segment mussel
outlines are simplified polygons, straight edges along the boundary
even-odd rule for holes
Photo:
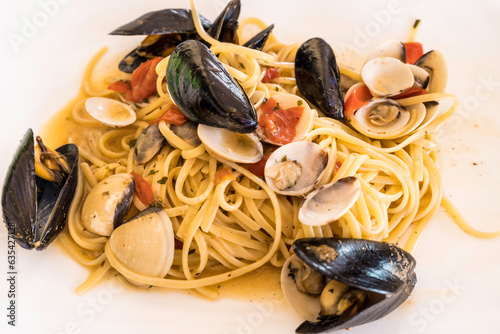
[[[226,6],[223,10],[215,20],[207,32],[210,36],[220,41],[225,42],[231,43],[238,44],[238,40],[237,36],[236,31],[238,27],[238,18],[240,13],[241,7],[240,0],[231,0]]]
[[[293,245],[294,255],[285,262],[282,273],[282,288],[289,304],[308,319],[296,329],[296,333],[320,333],[353,327],[377,320],[387,315],[404,302],[410,295],[417,281],[415,271],[416,261],[410,254],[396,246],[388,243],[358,239],[328,238],[310,238],[296,240]]]
[[[76,189],[78,177],[78,147],[73,144],[64,145],[53,151],[46,147],[38,136],[37,138],[38,146],[34,147],[33,131],[28,129],[21,142],[7,173],[2,194],[2,207],[4,220],[9,231],[14,231],[15,240],[22,248],[42,250],[48,246],[64,228],[68,211]]]
[[[178,45],[170,57],[166,71],[167,86],[171,97],[177,106],[187,118],[194,122],[211,126],[224,128],[234,132],[245,133],[250,133],[256,130],[258,124],[256,112],[251,102],[241,87],[232,77],[213,53],[203,43],[193,40],[189,40]]]
[[[243,44],[243,46],[258,50],[262,50],[266,43],[269,37],[269,36],[274,28],[274,24],[272,24],[260,32]]]
[[[340,84],[340,73],[333,50],[327,42],[320,38],[312,38],[301,45],[297,52],[295,60],[295,75],[298,88],[301,94],[327,116],[339,119],[343,119],[343,101],[342,90]]]

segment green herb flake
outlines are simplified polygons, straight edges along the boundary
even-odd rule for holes
[[[151,175],[153,175],[159,172],[158,170],[150,170],[150,173],[149,171],[148,176]]]
[[[284,157],[283,155],[282,162],[286,162],[287,160],[287,156],[285,155]]]
[[[243,63],[240,62],[239,65],[242,69],[245,69],[245,65],[244,67]]]
[[[104,196],[109,196],[110,194],[110,192],[108,191],[106,191],[101,194]]]
[[[266,98],[264,98],[263,103],[264,104],[269,100]]]
[[[272,110],[273,111],[279,110],[280,109],[279,104],[278,102],[276,105]]]
[[[190,251],[189,249],[188,255],[190,255],[194,253],[195,251],[195,249],[191,249]]]
[[[164,176],[166,177],[163,177],[159,180],[156,182],[160,184],[165,184],[167,182],[168,178],[169,177]]]
[[[134,139],[130,141],[128,145],[129,145],[130,148],[134,147],[136,145],[137,139]]]
[[[301,106],[303,104],[302,100],[298,100],[297,102],[297,106]]]
[[[280,91],[279,90],[278,86],[276,86],[275,89],[276,92]]]

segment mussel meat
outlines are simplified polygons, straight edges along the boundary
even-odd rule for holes
[[[301,45],[297,52],[295,60],[295,75],[298,88],[301,94],[327,116],[339,119],[343,119],[343,103],[342,90],[340,84],[340,73],[333,50],[327,42],[320,38],[312,38]]]
[[[194,122],[211,126],[224,128],[234,132],[245,133],[252,133],[257,127],[257,116],[254,107],[241,87],[232,77],[213,53],[203,43],[193,40],[189,40],[178,45],[170,57],[166,71],[166,76],[168,88],[171,97],[177,106],[187,118]]]
[[[46,147],[38,136],[37,138],[38,146],[34,147],[33,131],[28,129],[22,140],[20,145],[8,170],[2,193],[2,207],[4,220],[9,231],[13,230],[16,241],[22,248],[42,250],[48,246],[64,228],[68,211],[76,189],[78,177],[78,147],[73,144],[64,145],[53,151]]]
[[[296,333],[321,333],[353,327],[377,320],[387,315],[404,302],[410,295],[417,281],[415,271],[416,261],[410,254],[396,246],[389,243],[358,239],[328,238],[309,238],[296,240],[293,247],[295,254],[286,261],[282,271],[282,285],[285,297],[294,309],[308,319],[296,329]]]

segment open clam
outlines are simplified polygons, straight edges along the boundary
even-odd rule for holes
[[[404,302],[411,293],[416,283],[416,275],[414,271],[416,261],[409,253],[389,243],[358,239],[326,238],[297,239],[293,245],[295,254],[286,261],[283,267],[281,276],[283,292],[288,303],[307,320],[296,329],[296,333],[321,333],[353,327],[377,320],[387,315]]]
[[[404,44],[400,40],[392,39],[382,43],[378,46],[368,54],[365,60],[365,64],[371,60],[376,58],[389,57],[396,59],[404,63],[406,62],[406,52]]]
[[[81,210],[81,219],[84,226],[90,232],[103,236],[110,236],[114,229],[122,223],[129,211],[131,206],[134,193],[135,185],[134,179],[131,174],[125,173],[115,174],[104,179],[95,186],[86,197]]]
[[[78,177],[78,147],[73,144],[67,144],[53,151],[46,147],[38,136],[37,139],[38,145],[35,149],[32,130],[28,129],[22,140],[20,145],[8,170],[2,193],[2,208],[4,220],[9,231],[14,231],[15,240],[22,248],[42,250],[48,246],[64,228],[68,211],[76,189]]]
[[[166,213],[161,209],[155,207],[151,207],[141,212],[124,223],[113,231],[109,240],[111,250],[119,261],[130,270],[142,275],[157,277],[162,277],[166,276],[173,262],[174,252],[174,235],[171,221]]]
[[[299,141],[282,146],[272,153],[266,163],[264,170],[264,174],[266,182],[273,191],[279,194],[293,196],[300,196],[310,191],[317,183],[323,173],[328,161],[328,154],[326,150],[317,144],[311,142]]]
[[[283,145],[288,143],[302,140],[312,127],[313,121],[313,112],[305,100],[293,94],[284,93],[273,95],[270,99],[264,100],[257,110],[259,125],[256,132],[262,140],[275,145]]]
[[[87,112],[95,119],[106,125],[114,127],[123,127],[134,123],[136,119],[136,114],[129,105],[113,99],[102,97],[91,97],[86,100],[85,105]]]
[[[375,58],[367,62],[363,67],[361,71],[361,74],[363,81],[369,89],[372,94],[377,97],[390,97],[401,93],[412,87],[414,83],[414,75],[408,66],[399,60],[391,57],[385,57],[381,58]]]
[[[166,143],[166,139],[160,131],[158,122],[144,129],[137,139],[135,146],[134,153],[134,164],[142,164],[146,163],[152,159],[160,150]]]
[[[444,57],[440,51],[433,50],[428,52],[419,58],[415,63],[415,65],[422,68],[429,73],[429,82],[428,89],[429,93],[444,93],[446,90],[448,78],[448,74],[447,65]]]
[[[208,126],[201,124],[198,127],[198,137],[209,150],[222,157],[231,161],[242,163],[255,163],[261,160],[263,156],[263,147],[257,136],[253,133],[247,134],[233,132],[225,129]]]
[[[307,225],[318,226],[324,225],[337,220],[349,210],[358,198],[361,190],[361,186],[357,177],[348,177],[337,180],[336,182],[327,184],[308,194],[300,208],[298,217],[300,222]]]

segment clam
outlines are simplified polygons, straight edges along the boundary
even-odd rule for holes
[[[32,130],[28,129],[21,142],[8,169],[2,192],[2,205],[3,217],[8,230],[13,232],[16,241],[22,248],[43,250],[55,239],[65,226],[67,214],[76,189],[78,177],[78,147],[73,144],[64,145],[53,151],[45,147],[41,139],[37,137],[38,145],[35,149]]]
[[[205,146],[216,154],[224,158],[234,162],[245,163],[255,163],[261,160],[263,156],[263,147],[257,136],[253,133],[249,134],[239,133],[233,132],[225,129],[212,127],[200,124],[198,127],[198,136]]]
[[[361,190],[361,186],[357,177],[347,177],[325,185],[315,190],[308,194],[301,206],[298,217],[300,222],[305,225],[320,226],[325,225],[338,219],[346,213],[354,204],[358,198]]]
[[[224,128],[234,132],[245,133],[252,133],[257,127],[257,118],[255,110],[241,87],[232,77],[213,53],[203,44],[194,40],[189,40],[178,45],[170,57],[166,72],[167,85],[171,98],[187,118],[194,122],[216,127]]]
[[[374,98],[366,105],[357,110],[349,119],[350,124],[357,130],[364,135],[371,138],[380,139],[391,139],[400,137],[414,131],[417,127],[427,125],[437,114],[437,102],[429,103],[420,103],[404,107],[394,100],[388,99],[378,99]]]
[[[301,141],[312,128],[314,116],[311,109],[305,100],[293,94],[284,93],[273,95],[270,99],[262,101],[257,112],[259,122],[259,126],[256,132],[262,140],[275,145],[281,145],[296,141]]]
[[[422,68],[429,73],[429,82],[428,89],[429,93],[445,93],[448,79],[448,73],[447,66],[446,62],[442,53],[436,50],[433,50],[428,52],[419,58],[415,63],[415,65]]]
[[[426,89],[428,87],[430,76],[428,72],[422,68],[418,66],[414,65],[407,65],[413,74],[414,78],[414,85],[420,88]]]
[[[400,41],[395,39],[391,39],[383,43],[378,46],[367,55],[365,62],[366,63],[373,59],[377,58],[390,57],[398,60],[404,63],[406,62],[406,52],[404,44]]]
[[[279,194],[293,196],[300,196],[310,191],[317,183],[323,173],[328,161],[328,154],[326,150],[319,145],[311,142],[299,141],[282,146],[272,153],[266,163],[264,170],[265,181],[272,190]]]
[[[95,186],[88,194],[83,204],[81,211],[81,220],[84,227],[90,232],[103,236],[110,236],[115,228],[121,224],[130,210],[134,193],[135,183],[132,175],[124,172],[119,174],[115,174],[104,179]]]
[[[136,119],[136,114],[129,105],[113,99],[102,97],[91,97],[86,100],[85,105],[87,112],[95,119],[106,125],[114,127],[123,127],[134,123]]]
[[[166,139],[160,131],[158,122],[146,128],[139,136],[136,142],[134,152],[134,164],[142,164],[146,163],[152,159],[160,150],[166,143]]]
[[[161,209],[155,207],[151,207],[141,212],[124,223],[113,231],[109,240],[111,250],[119,261],[128,269],[141,275],[156,277],[162,277],[166,276],[172,264],[174,255],[174,235],[171,221],[166,213]]]
[[[307,320],[296,329],[296,333],[318,333],[349,328],[380,319],[390,313],[405,301],[411,293],[416,283],[416,275],[414,271],[416,261],[409,253],[389,243],[358,239],[326,238],[297,239],[293,245],[295,254],[286,261],[283,267],[281,276],[283,292],[288,303]]]
[[[414,75],[408,66],[404,63],[397,59],[389,57],[384,57],[382,58],[375,58],[367,62],[363,67],[361,71],[361,74],[363,81],[369,89],[372,95],[379,97],[388,97],[400,94],[413,86],[414,82]]]
[[[340,73],[333,50],[327,42],[320,38],[312,38],[301,45],[297,52],[295,60],[295,75],[298,88],[301,94],[327,116],[339,119],[343,119],[343,103],[342,92],[340,84]]]

